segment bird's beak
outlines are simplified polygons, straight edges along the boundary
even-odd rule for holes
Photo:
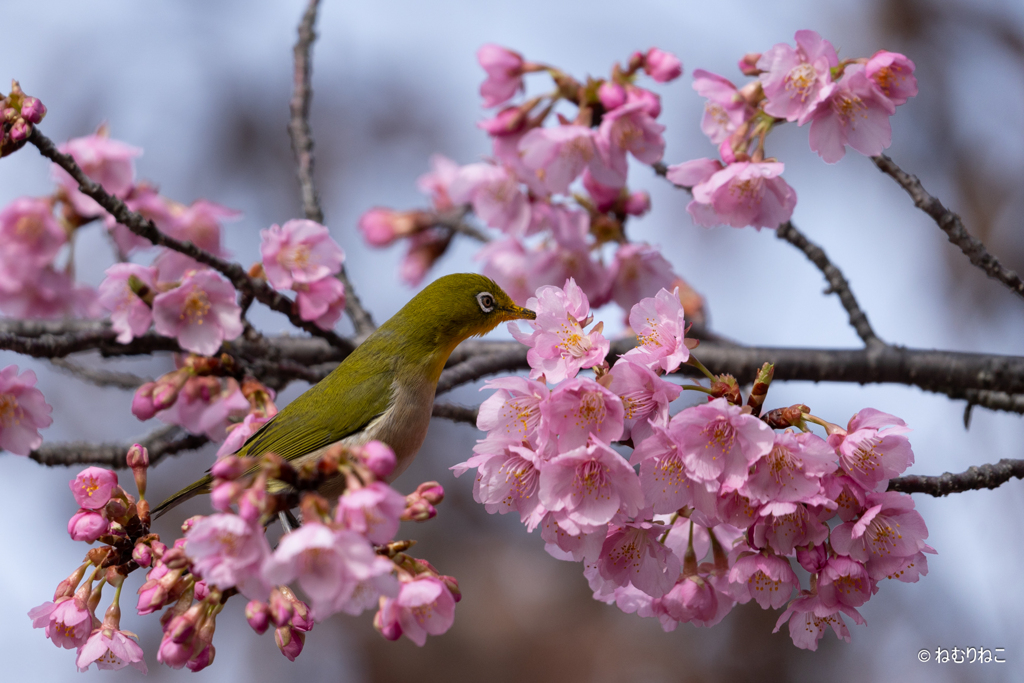
[[[525,319],[534,320],[538,315],[532,310],[515,305],[501,308],[504,314],[504,317],[508,320]]]

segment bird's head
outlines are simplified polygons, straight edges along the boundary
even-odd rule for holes
[[[423,333],[429,337],[437,348],[451,350],[459,343],[469,337],[483,335],[495,328],[499,323],[519,319],[536,319],[536,312],[519,306],[491,279],[477,274],[464,273],[444,276],[429,285],[415,297],[395,316],[402,324],[416,328],[416,334]]]

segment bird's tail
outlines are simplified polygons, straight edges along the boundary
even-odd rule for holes
[[[194,496],[210,492],[211,488],[212,478],[209,474],[167,498],[151,512],[153,520],[158,518],[171,509]]]

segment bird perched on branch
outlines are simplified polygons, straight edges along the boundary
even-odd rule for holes
[[[408,467],[423,441],[430,421],[437,382],[451,352],[466,338],[485,334],[503,321],[537,317],[533,311],[518,306],[495,282],[478,274],[452,274],[430,284],[351,353],[331,374],[296,398],[246,441],[237,455],[255,457],[271,452],[296,463],[319,456],[335,443],[354,446],[378,439],[393,448],[398,461],[392,479]],[[196,495],[209,492],[212,478],[208,475],[163,501],[153,512],[155,517]],[[331,494],[329,481],[325,493]]]

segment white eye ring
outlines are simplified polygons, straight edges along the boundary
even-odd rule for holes
[[[481,292],[476,295],[477,302],[481,309],[485,313],[489,313],[494,310],[495,301],[493,295],[488,292]]]

